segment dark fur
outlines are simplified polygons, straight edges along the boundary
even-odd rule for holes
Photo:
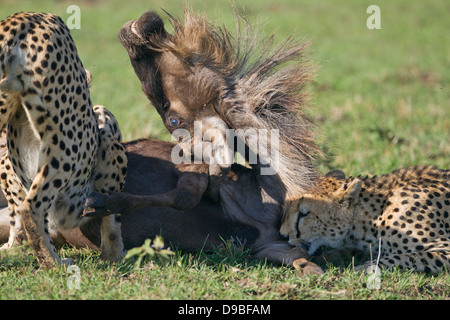
[[[291,246],[279,235],[284,194],[272,188],[273,181],[257,174],[254,170],[234,164],[229,174],[219,178],[210,175],[208,188],[197,205],[192,209],[182,211],[167,207],[147,207],[128,210],[122,214],[122,233],[126,249],[142,245],[145,239],[161,234],[167,244],[175,245],[182,250],[209,250],[221,244],[223,239],[239,239],[247,248],[251,248],[255,258],[264,259],[277,263],[291,265],[296,259],[309,257],[303,249]],[[166,193],[176,188],[181,173],[171,161],[170,154],[173,144],[156,140],[139,140],[125,144],[129,163],[127,179],[123,192],[135,195],[157,195]],[[81,226],[82,233],[98,246],[99,243],[99,224],[91,221]]]

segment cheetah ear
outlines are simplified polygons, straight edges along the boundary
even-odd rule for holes
[[[362,188],[362,182],[361,180],[357,178],[347,183],[343,183],[341,187],[334,193],[337,194],[339,198],[339,203],[345,205],[345,206],[349,206],[358,202],[359,200],[359,194]]]
[[[283,213],[282,220],[289,216],[294,212],[298,212],[299,210],[301,199],[304,199],[302,198],[289,198],[285,200],[283,206]]]
[[[344,172],[338,169],[335,169],[330,171],[324,176],[326,177],[330,177],[343,180],[346,179],[345,174]]]

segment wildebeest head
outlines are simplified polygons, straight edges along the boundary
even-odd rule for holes
[[[176,129],[184,129],[194,138],[194,129],[201,123],[203,142],[221,141],[221,153],[232,157],[235,150],[230,148],[230,140],[226,136],[227,129],[233,129],[236,139],[244,142],[247,149],[247,161],[250,153],[256,155],[256,165],[273,167],[274,163],[267,158],[276,159],[275,170],[289,193],[296,193],[303,190],[310,182],[314,173],[311,162],[316,150],[311,134],[309,122],[301,111],[307,100],[302,89],[311,77],[310,69],[303,63],[303,53],[307,44],[295,42],[291,37],[272,51],[273,36],[266,41],[261,41],[254,36],[253,30],[241,16],[237,20],[246,24],[238,23],[237,35],[233,37],[225,28],[215,27],[202,16],[196,15],[186,8],[184,23],[169,15],[173,30],[172,34],[166,31],[162,20],[155,12],[146,12],[139,19],[126,22],[119,33],[119,39],[128,52],[135,71],[142,84],[143,91],[156,108],[169,132],[174,133]],[[194,149],[199,143],[191,139],[188,144]],[[225,156],[227,162],[221,168],[231,165],[231,161]],[[256,132],[256,140],[251,136]],[[267,135],[261,140],[262,133]],[[276,144],[271,137],[277,138]]]

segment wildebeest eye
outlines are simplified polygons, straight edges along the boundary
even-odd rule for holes
[[[180,120],[175,118],[170,118],[172,119],[169,119],[170,124],[175,127],[179,126],[181,123],[181,121]]]

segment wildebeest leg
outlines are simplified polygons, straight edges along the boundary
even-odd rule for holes
[[[262,260],[266,259],[271,262],[278,264],[292,266],[296,265],[301,270],[303,274],[323,274],[323,270],[315,264],[309,261],[310,255],[302,248],[289,245],[286,241],[282,239],[278,229],[273,225],[268,224],[247,215],[233,195],[233,188],[221,187],[220,194],[222,207],[231,220],[235,222],[253,226],[259,230],[259,236],[252,247],[253,257]],[[265,213],[261,211],[261,217],[263,218]]]
[[[286,242],[281,240],[267,243],[261,247],[255,248],[256,253],[254,255],[255,258],[260,259],[266,259],[269,261],[284,265],[293,266],[301,270],[303,274],[322,274],[324,273],[322,269],[314,263],[309,261],[310,256],[303,248],[299,247],[293,247]]]
[[[154,195],[137,195],[121,192],[112,193],[108,195],[96,193],[94,193],[87,199],[86,204],[88,208],[86,216],[90,217],[103,216],[108,215],[114,212],[127,212],[128,210],[150,206],[159,206],[170,207],[179,210],[187,210],[192,208],[199,203],[208,185],[208,171],[209,165],[205,164],[182,164],[177,166],[179,175],[176,188],[168,192]]]

